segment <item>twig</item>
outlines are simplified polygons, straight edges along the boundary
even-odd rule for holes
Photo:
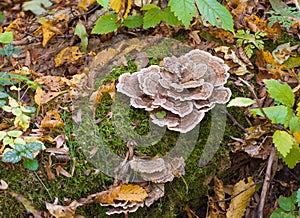
[[[245,189],[230,197],[220,200],[213,200],[208,202],[211,203],[224,202],[229,201],[236,197],[244,192],[248,190],[254,186],[255,186],[263,181],[259,181],[257,182],[256,182]]]
[[[263,185],[261,194],[260,199],[258,210],[257,212],[258,218],[263,218],[263,212],[265,201],[266,196],[269,186],[271,178],[271,173],[272,165],[274,161],[274,159],[276,152],[276,148],[274,147],[272,147],[271,152],[269,157],[268,162],[266,173]]]
[[[53,198],[49,191],[43,182],[37,174],[38,173],[34,172],[35,175],[39,181],[45,189],[47,192],[50,198],[53,199]]]
[[[235,118],[226,110],[224,110],[224,112],[227,116],[233,123],[235,125],[241,129],[244,133],[248,133],[248,132]]]
[[[252,86],[246,81],[239,77],[238,79],[242,82],[248,87],[250,91],[253,95],[256,101],[256,103],[258,106],[261,112],[268,121],[269,119],[263,110],[262,105],[261,105],[257,96]]]
[[[300,12],[300,6],[298,0],[294,0],[294,3],[299,12]]]

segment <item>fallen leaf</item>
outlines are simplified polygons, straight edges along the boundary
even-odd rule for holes
[[[98,88],[96,92],[92,93],[90,100],[94,102],[93,103],[94,107],[99,104],[99,103],[102,99],[103,95],[103,93],[108,93],[113,101],[115,97],[115,92],[116,92],[115,88],[115,84],[113,83],[109,83],[105,85],[102,85]]]
[[[40,105],[39,106],[43,104],[47,103],[63,93],[65,92],[46,92],[39,87],[37,87],[36,92],[34,97],[36,104]]]
[[[42,76],[42,77],[35,79],[34,82],[39,84],[44,86],[43,87],[43,88],[54,92],[61,91],[65,89],[66,89],[66,84],[67,84],[69,80],[63,77],[57,76]]]
[[[8,184],[3,180],[1,179],[0,181],[1,185],[0,186],[0,190],[6,190],[8,188]]]
[[[60,174],[66,177],[70,178],[73,176],[69,173],[64,169],[63,169],[61,165],[57,165],[56,167],[56,171],[57,175],[61,175]]]
[[[62,119],[61,119],[59,114],[55,111],[53,110],[51,110],[47,112],[45,116],[41,122],[41,127],[44,128],[56,128],[64,126],[64,123]]]
[[[215,176],[214,177],[214,190],[217,197],[218,202],[219,200],[218,204],[223,211],[224,211],[226,210],[226,206],[224,201],[221,201],[225,199],[225,194],[223,184],[224,183]]]
[[[43,22],[42,24],[42,28],[43,38],[42,45],[45,47],[48,42],[56,35],[64,35],[60,29],[56,26],[54,22],[49,20],[50,21]]]
[[[252,177],[247,177],[248,183],[247,183],[243,180],[240,181],[234,185],[233,191],[232,195],[234,196],[231,201],[228,209],[226,215],[227,218],[242,218],[244,215],[245,210],[247,205],[250,201],[251,196],[254,194],[255,190],[255,186]]]
[[[80,52],[80,50],[78,46],[71,46],[73,47],[69,47],[65,48],[59,52],[59,53],[55,58],[55,67],[61,66],[61,65],[65,63],[70,64],[74,64],[81,58],[84,53]]]
[[[84,11],[88,11],[88,7],[89,7],[97,1],[95,0],[80,0],[78,3],[78,8],[80,8],[84,10]]]
[[[35,218],[42,218],[42,212],[30,201],[22,195],[18,193],[13,192],[9,192],[9,194],[13,197],[24,206],[28,214],[32,214],[34,217]]]
[[[77,208],[78,207],[84,205],[77,201],[73,201],[70,205],[66,206],[56,205],[58,204],[53,204],[46,202],[46,207],[50,214],[54,216],[56,218],[74,218],[76,217],[75,212]]]
[[[132,0],[110,0],[110,4],[111,8],[117,12],[118,14],[118,20],[123,19],[121,18],[125,18],[129,15],[128,14],[130,11],[132,3]]]

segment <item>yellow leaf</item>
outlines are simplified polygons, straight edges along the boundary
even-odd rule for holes
[[[300,131],[296,131],[298,132],[294,132],[293,135],[295,139],[298,144],[300,143]]]
[[[35,101],[38,105],[41,105],[46,103],[50,101],[55,98],[61,94],[63,93],[61,92],[49,92],[47,93],[44,91],[39,87],[36,89],[36,93],[34,97]]]
[[[93,99],[93,105],[95,106],[99,104],[99,103],[102,99],[103,93],[108,93],[111,97],[112,100],[114,100],[116,90],[115,89],[115,84],[113,83],[108,83],[110,84],[102,85],[100,86],[96,92],[92,93],[91,98],[92,101]]]
[[[127,184],[125,184],[120,186],[120,189],[116,198],[116,200],[119,200],[140,202],[144,201],[144,200],[148,195],[146,191],[141,186],[137,185]]]
[[[130,0],[111,0],[110,3],[111,8],[117,12],[118,14],[118,19],[119,21],[122,17],[125,18],[129,15],[128,14],[130,11],[132,5],[132,1]]]
[[[74,64],[81,58],[84,53],[80,52],[80,50],[78,46],[71,46],[73,47],[69,47],[65,48],[59,52],[59,53],[55,58],[55,67],[61,66],[62,64],[66,63],[70,64]]]
[[[223,202],[221,201],[225,199],[225,194],[223,184],[224,183],[215,176],[214,177],[214,190],[217,197],[217,200],[219,200],[218,204],[221,208],[221,209],[225,211],[226,209],[226,207],[225,202]]]
[[[247,184],[242,180],[235,184],[233,190],[233,196],[238,195],[231,200],[231,201],[228,209],[226,215],[227,218],[242,218],[246,209],[246,207],[250,200],[250,197],[254,194],[255,190],[255,186],[253,185],[254,183],[252,177],[248,177],[248,182]]]
[[[45,46],[52,37],[56,35],[55,32],[54,32],[50,30],[50,26],[52,25],[52,21],[47,21],[42,24],[42,28],[43,38],[42,45]]]
[[[78,8],[80,8],[86,11],[88,11],[88,7],[95,3],[97,1],[95,0],[80,0],[78,4]]]
[[[64,123],[59,114],[55,111],[53,110],[51,110],[47,112],[46,115],[41,122],[41,127],[44,128],[56,128],[64,126]]]

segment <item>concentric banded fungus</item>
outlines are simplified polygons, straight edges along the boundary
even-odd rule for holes
[[[160,126],[167,126],[168,129],[185,133],[193,129],[203,118],[206,112],[212,109],[216,103],[220,104],[224,104],[229,101],[231,94],[230,89],[223,87],[229,76],[228,72],[229,68],[222,59],[212,56],[210,53],[199,50],[193,50],[188,53],[180,57],[168,57],[163,60],[163,67],[153,65],[132,74],[126,73],[120,76],[117,87],[117,91],[129,96],[131,105],[136,108],[143,108],[147,111],[150,111],[150,115],[152,122]],[[159,112],[166,112],[164,117],[158,116]]]

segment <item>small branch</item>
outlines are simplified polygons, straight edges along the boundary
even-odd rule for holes
[[[38,173],[34,172],[35,175],[39,181],[45,189],[47,192],[50,198],[53,199],[53,198],[49,191],[43,182],[37,174]]]
[[[263,218],[263,212],[266,196],[269,186],[271,178],[271,171],[274,160],[274,158],[276,154],[276,148],[274,147],[273,146],[269,157],[268,162],[266,173],[264,181],[260,198],[259,207],[258,206],[257,217],[259,218]]]
[[[224,110],[224,112],[227,116],[233,123],[233,124],[241,129],[244,133],[248,133],[248,132],[235,118],[226,110]]]
[[[294,0],[294,3],[299,12],[300,12],[300,6],[298,0]]]

